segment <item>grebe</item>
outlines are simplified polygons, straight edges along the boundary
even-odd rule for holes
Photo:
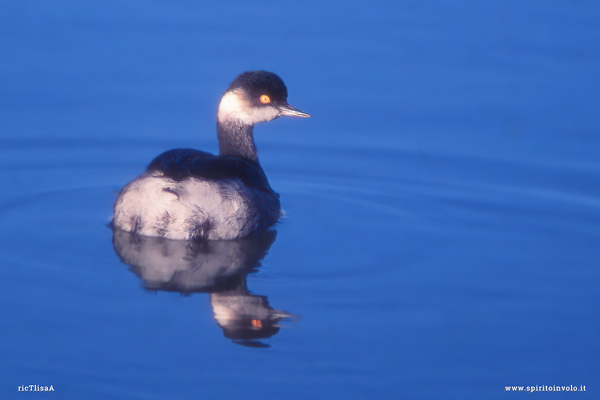
[[[162,237],[179,240],[226,240],[240,238],[255,232],[263,231],[275,224],[281,215],[279,196],[270,186],[266,176],[259,163],[253,135],[253,126],[260,122],[270,121],[283,115],[305,117],[309,115],[287,104],[287,89],[283,81],[273,73],[262,71],[248,71],[239,75],[231,84],[221,99],[217,115],[217,133],[219,145],[219,156],[192,149],[176,149],[165,152],[154,159],[143,174],[126,185],[119,194],[114,206],[113,227],[145,236]]]

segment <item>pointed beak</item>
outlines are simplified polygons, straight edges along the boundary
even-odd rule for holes
[[[292,106],[288,104],[279,107],[280,112],[281,114],[280,115],[292,116],[308,118],[310,115],[299,110]]]

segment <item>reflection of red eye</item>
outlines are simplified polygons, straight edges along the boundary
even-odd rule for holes
[[[260,102],[264,104],[267,104],[271,102],[270,97],[267,95],[261,95],[260,98]]]

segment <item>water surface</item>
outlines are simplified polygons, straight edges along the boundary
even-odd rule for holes
[[[18,385],[54,385],[53,398],[167,399],[172,398],[336,398],[363,399],[506,398],[506,385],[586,385],[587,391],[570,396],[592,398],[597,380],[598,336],[600,208],[599,83],[600,7],[588,2],[554,1],[541,8],[516,2],[447,4],[434,2],[307,4],[233,3],[223,6],[122,2],[65,3],[59,7],[40,2],[7,3],[0,14],[2,62],[0,158],[0,256],[2,260],[2,398],[19,398]],[[155,261],[187,251],[160,243],[129,254],[149,256],[153,269],[142,269],[139,259],[124,258],[108,225],[117,191],[162,151],[179,146],[216,151],[215,112],[218,97],[239,72],[262,68],[279,73],[288,85],[290,103],[312,114],[311,120],[280,120],[255,128],[261,162],[287,214],[262,245],[195,250],[186,260],[210,253],[204,265],[233,253],[245,261],[210,276],[186,274],[182,266]],[[288,313],[266,337],[239,341],[218,318],[219,304],[230,304],[234,297],[258,312]],[[539,398],[561,396],[537,392]]]

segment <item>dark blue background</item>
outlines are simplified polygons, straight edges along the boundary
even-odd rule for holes
[[[0,3],[0,256],[2,260],[0,354],[0,398],[22,398],[18,385],[53,385],[55,393],[36,395],[68,399],[147,399],[194,398],[497,399],[523,395],[505,393],[505,385],[587,385],[587,393],[569,394],[574,398],[597,398],[599,346],[600,172],[600,5],[593,1],[499,2],[460,1],[283,2],[105,1],[26,1]],[[117,191],[162,151],[178,146],[216,151],[215,115],[219,97],[239,72],[261,68],[278,73],[288,85],[290,103],[312,115],[310,120],[282,119],[255,129],[261,161],[273,187],[279,191],[287,217],[278,228],[278,237],[259,271],[248,278],[250,291],[268,297],[272,306],[302,316],[268,341],[269,349],[244,348],[225,338],[213,319],[207,296],[144,291],[140,281],[114,254],[108,225]],[[563,398],[564,394],[536,393],[535,398]]]

